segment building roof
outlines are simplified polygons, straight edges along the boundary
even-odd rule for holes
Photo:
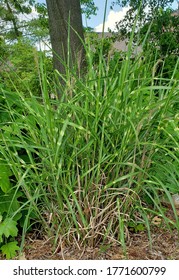
[[[116,39],[113,43],[113,47],[112,45],[113,50],[120,51],[125,51],[125,53],[128,49],[128,45],[129,41],[128,39],[120,40]],[[105,33],[99,32],[97,32],[99,38],[103,38],[102,37],[106,38],[110,38],[114,35],[112,33],[108,32],[103,32]],[[134,46],[134,52],[135,54],[140,52],[143,49],[139,46]]]

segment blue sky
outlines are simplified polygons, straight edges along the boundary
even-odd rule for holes
[[[91,19],[87,21],[89,26],[93,27],[93,28],[97,26],[103,22],[104,14],[105,4],[105,0],[101,1],[103,0],[94,0],[95,3],[98,8],[97,15],[98,16],[92,16]],[[107,13],[106,14],[108,15],[110,11],[110,6],[112,2],[113,1],[108,1],[107,9]],[[86,25],[85,22],[85,18],[83,17],[84,24]],[[117,8],[118,11],[119,9],[119,7],[117,7]],[[114,8],[115,8],[116,8],[115,6]],[[115,11],[116,9],[114,9]]]
[[[127,8],[121,9],[118,5],[114,6],[114,8],[112,12],[110,9],[110,5],[111,7],[112,0],[108,0],[107,11],[106,22],[105,26],[105,30],[106,32],[108,28],[114,29],[115,23],[117,21],[121,20],[124,16],[127,10]],[[98,8],[97,16],[92,16],[90,20],[87,20],[87,25],[93,28],[95,28],[96,31],[100,31],[102,30],[102,26],[104,15],[105,0],[94,0],[95,3]],[[177,8],[177,2],[176,0],[172,6],[173,10]],[[86,27],[86,20],[84,16],[83,17],[83,22]],[[43,0],[38,0],[38,2],[44,3],[47,1]]]
[[[94,0],[95,3],[98,8],[97,16],[92,16],[91,19],[87,21],[89,26],[93,27],[93,28],[97,26],[98,25],[103,22],[104,13],[105,1],[106,0]],[[112,2],[112,0],[109,0],[108,2],[107,14],[109,14],[110,9],[110,5]],[[43,3],[47,3],[46,2],[45,0],[37,0],[37,2]],[[86,20],[84,16],[83,19],[84,25],[87,25],[85,24]],[[119,10],[119,7],[117,7],[118,9],[116,10]]]

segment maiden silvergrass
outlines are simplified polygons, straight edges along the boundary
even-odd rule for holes
[[[54,92],[54,86],[47,78],[42,59],[40,62],[42,97],[35,96],[30,91],[30,98],[17,90],[12,94],[17,98],[20,112],[12,107],[6,97],[7,91],[3,91],[4,98],[6,103],[6,111],[11,119],[1,128],[0,145],[0,154],[7,162],[15,178],[15,190],[23,192],[25,199],[19,210],[28,209],[23,228],[22,248],[24,241],[24,237],[29,226],[35,222],[41,225],[41,232],[49,235],[54,241],[55,249],[59,240],[69,244],[75,243],[79,246],[85,245],[94,246],[101,244],[116,242],[123,245],[124,251],[128,231],[132,228],[136,230],[147,230],[151,241],[150,228],[153,216],[158,215],[166,228],[179,228],[178,216],[172,198],[173,193],[177,193],[179,179],[179,139],[177,105],[179,101],[178,89],[179,81],[175,79],[175,74],[178,70],[178,60],[170,81],[157,76],[157,86],[153,68],[158,61],[147,63],[147,57],[144,62],[139,55],[132,59],[132,35],[128,50],[119,70],[117,63],[112,70],[110,66],[112,58],[104,59],[102,50],[99,54],[99,64],[93,65],[93,52],[90,47],[90,41],[85,44],[87,55],[87,72],[81,79],[71,72],[66,78],[66,86],[58,99],[50,100],[49,86]],[[166,215],[161,201],[163,197],[172,204],[175,222],[170,220]],[[10,134],[3,132],[4,127],[9,128]],[[19,152],[22,148],[25,156],[21,156]],[[165,177],[160,176],[164,171]]]

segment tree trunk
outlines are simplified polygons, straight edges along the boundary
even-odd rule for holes
[[[71,69],[76,65],[78,65],[78,71],[82,67],[84,59],[84,48],[81,40],[84,39],[80,4],[80,0],[46,0],[49,18],[49,25],[50,35],[53,52],[53,59],[54,69],[58,70],[62,74],[66,74],[66,65]]]

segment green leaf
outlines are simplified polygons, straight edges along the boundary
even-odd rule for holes
[[[4,194],[0,188],[0,212],[1,214],[5,213],[9,213],[7,214],[12,215],[17,212],[20,207],[20,202],[19,204],[18,198],[22,196],[22,193],[18,191],[19,192],[15,192],[15,190],[11,190],[11,192]],[[19,212],[17,214],[21,212],[19,210]],[[21,217],[17,217],[17,219]]]
[[[18,232],[17,226],[17,222],[13,220],[10,218],[5,218],[5,220],[1,223],[0,224],[0,242],[2,242],[2,238],[3,234],[7,239],[10,236],[14,237],[17,236]]]
[[[10,181],[9,177],[11,174],[10,168],[9,167],[5,161],[1,160],[0,161],[0,187],[4,193],[7,193],[10,189]]]
[[[145,228],[144,224],[141,223],[139,224],[135,227],[135,232],[140,232],[145,230]]]
[[[10,242],[6,244],[5,244],[0,248],[4,256],[5,254],[6,258],[7,259],[11,259],[16,256],[16,250],[17,252],[20,248],[21,247],[17,246],[17,241],[12,241],[14,242]]]

